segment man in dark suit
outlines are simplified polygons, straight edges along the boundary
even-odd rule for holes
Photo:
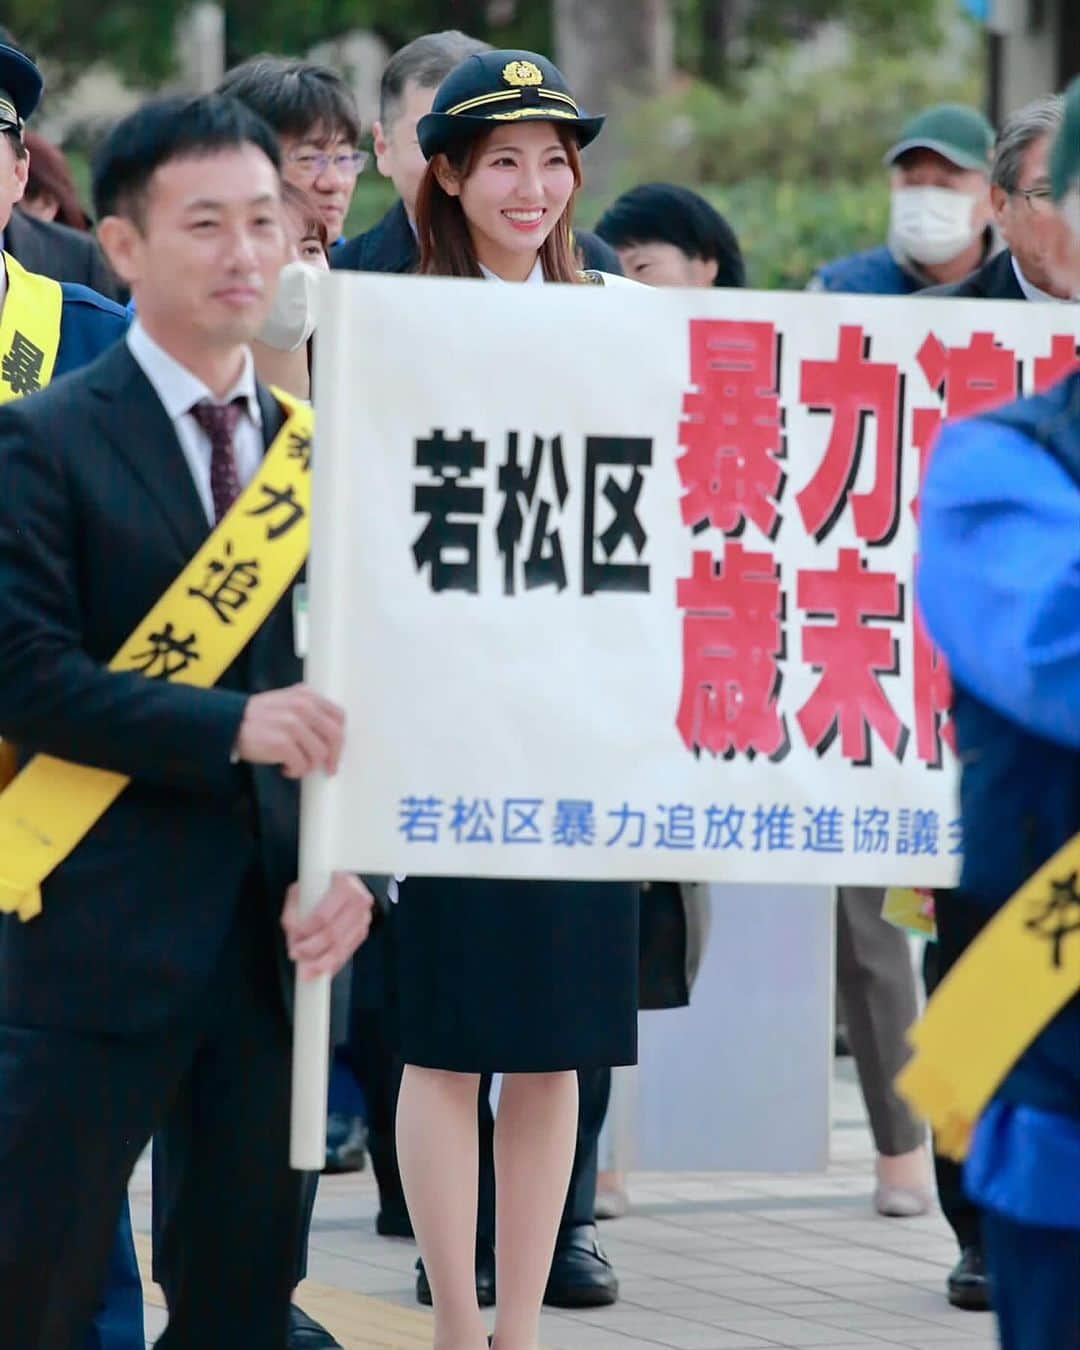
[[[991,177],[991,203],[997,227],[1007,246],[960,282],[923,290],[922,295],[1041,301],[1067,301],[1072,298],[1054,284],[1047,267],[1047,255],[1055,215],[1051,198],[1048,161],[1051,145],[1063,119],[1063,99],[1053,94],[1027,105],[1007,119],[997,139]]]
[[[42,884],[43,913],[26,923],[0,918],[0,1298],[5,1343],[23,1350],[68,1350],[79,1345],[103,1281],[115,1221],[132,1167],[153,1132],[191,1161],[174,1172],[165,1225],[170,1321],[160,1347],[285,1346],[301,1181],[288,1167],[290,957],[304,978],[340,969],[367,932],[372,898],[358,880],[338,873],[317,909],[301,918],[290,882],[297,872],[298,781],[311,771],[335,771],[344,733],[342,712],[301,684],[288,592],[215,688],[204,690],[106,664],[226,514],[285,420],[282,408],[255,380],[247,343],[266,317],[285,252],[276,143],[266,126],[232,101],[206,98],[149,103],[115,128],[95,167],[95,195],[104,247],[137,301],[139,319],[126,338],[90,366],[0,411],[0,734],[28,757],[40,752],[128,777],[128,787]]]
[[[16,209],[3,233],[3,247],[29,271],[64,281],[82,284],[111,299],[126,300],[126,290],[108,266],[94,237],[88,233],[72,229],[57,222],[40,220]]]

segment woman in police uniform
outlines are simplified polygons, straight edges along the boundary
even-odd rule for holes
[[[398,968],[400,1055],[405,1064],[397,1120],[399,1160],[407,1202],[433,1293],[438,1348],[480,1350],[486,1339],[476,1299],[474,1260],[477,1196],[477,1091],[482,1073],[503,1073],[495,1131],[497,1288],[496,1347],[517,1350],[538,1346],[540,1310],[573,1158],[577,1123],[577,1069],[633,1063],[636,1058],[638,930],[636,887],[632,884],[412,877],[402,885],[395,921]],[[486,278],[495,284],[594,281],[577,270],[569,229],[573,201],[581,180],[579,150],[599,132],[603,119],[583,117],[558,70],[543,57],[527,52],[490,52],[468,58],[445,79],[417,132],[428,164],[416,207],[423,273]]]

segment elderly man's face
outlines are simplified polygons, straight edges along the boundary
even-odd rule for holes
[[[1034,286],[1068,299],[1070,292],[1060,293],[1054,286],[1048,270],[1048,263],[1057,231],[1054,209],[1050,197],[1048,158],[1052,138],[1046,134],[1032,142],[1023,154],[1016,188],[1011,193],[996,185],[990,190],[995,218],[1000,231],[1025,276]]]

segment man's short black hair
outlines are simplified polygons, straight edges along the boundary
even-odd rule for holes
[[[238,99],[267,122],[277,135],[322,144],[341,138],[355,146],[361,135],[360,118],[352,92],[344,79],[329,67],[304,61],[262,55],[250,59],[226,73],[218,92]]]
[[[740,287],[746,283],[745,266],[737,238],[729,223],[700,195],[682,186],[660,183],[637,186],[619,197],[597,222],[594,231],[615,248],[658,242],[674,245],[688,257],[718,262],[715,286]]]
[[[98,220],[110,215],[126,215],[140,223],[148,184],[158,168],[175,159],[200,157],[250,144],[263,151],[276,168],[280,170],[280,152],[276,138],[264,121],[238,100],[214,94],[195,97],[168,97],[147,102],[116,125],[95,157],[93,169],[93,200]]]
[[[397,116],[406,86],[411,82],[423,89],[435,89],[459,64],[473,55],[492,50],[489,44],[471,37],[458,30],[446,30],[419,37],[398,50],[391,58],[384,69],[380,86],[379,117],[385,129]]]

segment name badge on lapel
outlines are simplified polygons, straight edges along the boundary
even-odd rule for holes
[[[306,583],[297,583],[292,590],[292,600],[294,640],[295,655],[302,660],[307,657],[309,628],[308,623],[308,589]]]

